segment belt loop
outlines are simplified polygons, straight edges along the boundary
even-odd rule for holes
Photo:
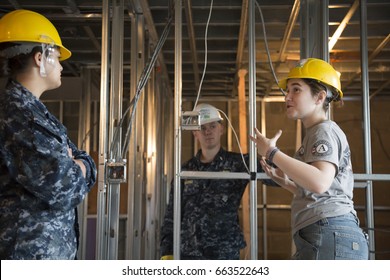
[[[322,226],[327,225],[329,225],[329,222],[327,218],[322,218],[322,219],[318,221],[318,224]]]

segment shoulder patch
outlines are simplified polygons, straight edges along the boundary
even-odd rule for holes
[[[318,156],[326,156],[331,154],[332,152],[332,147],[330,143],[325,140],[320,140],[316,142],[315,142],[312,148],[312,154]]]

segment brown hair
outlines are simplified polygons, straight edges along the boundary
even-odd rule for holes
[[[333,101],[341,101],[340,96],[337,90],[332,87],[328,86],[325,85],[321,83],[314,79],[303,78],[304,82],[310,87],[311,92],[313,96],[317,96],[321,90],[326,92],[326,99],[325,99],[323,107],[326,112],[329,108],[329,104]],[[328,92],[331,92],[331,96],[329,96]]]
[[[39,46],[35,46],[30,53],[26,54],[20,54],[10,58],[2,57],[0,55],[0,77],[12,77],[16,74],[25,70],[29,63],[28,60],[38,52],[42,52],[42,48]],[[18,44],[12,43],[3,43],[1,44],[0,45],[0,51],[14,46]]]

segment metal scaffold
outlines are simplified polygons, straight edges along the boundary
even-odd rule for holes
[[[174,165],[175,169],[174,192],[175,199],[174,204],[174,259],[180,259],[180,206],[180,179],[190,178],[195,179],[203,178],[214,179],[228,178],[233,179],[250,179],[250,245],[251,259],[258,259],[257,204],[257,189],[256,184],[257,180],[268,178],[265,174],[257,173],[254,180],[252,174],[256,173],[256,149],[252,142],[250,146],[250,174],[245,173],[223,174],[216,172],[203,172],[181,171],[181,129],[180,122],[182,109],[181,80],[182,30],[181,1],[176,1],[175,6],[175,125],[175,161]],[[354,174],[356,187],[360,186],[359,181],[366,181],[366,217],[370,240],[370,259],[375,259],[374,226],[372,189],[372,180],[390,180],[390,174],[372,174],[371,165],[371,152],[369,118],[369,103],[367,55],[366,34],[366,14],[365,1],[361,0],[361,5],[362,69],[364,69],[362,77],[363,91],[363,110],[365,142],[366,174]],[[301,7],[302,14],[301,19],[301,34],[302,38],[301,57],[317,57],[329,61],[328,37],[328,23],[329,19],[328,12],[328,1],[305,0],[307,1],[296,1]],[[248,25],[249,84],[249,132],[256,126],[256,56],[255,21],[254,13],[255,9],[255,0],[250,0],[248,7],[249,20]],[[266,233],[267,221],[264,213],[263,218],[264,237],[263,242],[263,258],[267,259],[267,244]],[[321,19],[317,22],[310,20],[313,14]],[[266,123],[262,121],[262,127]],[[262,203],[266,205],[266,200]]]
[[[97,233],[97,259],[118,259],[119,222],[120,184],[125,181],[126,164],[125,160],[122,156],[120,149],[122,145],[121,142],[122,129],[120,125],[122,117],[123,93],[123,57],[124,1],[115,1],[112,7],[112,26],[110,19],[110,8],[109,1],[104,1],[102,23],[102,54],[100,116],[100,132],[99,159],[98,198]],[[110,53],[115,53],[115,56],[108,57]],[[111,33],[111,28],[116,31]]]
[[[146,3],[134,0],[128,8],[130,21],[125,18],[125,4],[123,0],[112,1],[107,0],[103,2],[102,25],[102,62],[101,73],[99,153],[96,243],[96,259],[118,259],[120,251],[123,248],[121,258],[132,259],[155,259],[157,252],[156,247],[157,235],[161,210],[165,202],[159,198],[166,193],[160,189],[167,183],[166,174],[172,171],[168,168],[164,168],[164,163],[169,157],[169,149],[162,145],[165,141],[157,142],[157,137],[164,139],[171,136],[169,128],[165,130],[161,129],[170,119],[166,112],[170,112],[170,102],[172,98],[167,96],[168,83],[155,72],[155,64],[159,57],[159,53],[169,32],[171,21],[169,17],[162,35],[158,40],[152,30],[146,35],[145,19],[151,21],[150,16],[143,14],[142,7]],[[126,22],[131,22],[131,64],[130,91],[128,97],[123,89],[124,55],[125,42],[124,37]],[[126,213],[121,213],[124,197],[120,187],[127,187],[127,203]],[[125,227],[126,236],[123,241],[120,240],[120,225]],[[165,86],[155,87],[157,81]],[[127,110],[122,110],[122,106],[128,104]],[[122,248],[118,246],[120,242],[124,243]]]
[[[175,160],[174,165],[175,169],[174,186],[174,259],[180,259],[180,230],[181,212],[180,179],[190,178],[195,179],[199,178],[220,179],[226,178],[237,179],[250,179],[250,234],[251,238],[250,247],[251,259],[258,259],[257,232],[257,188],[256,184],[257,180],[256,176],[257,164],[256,158],[257,154],[255,146],[253,142],[250,143],[250,170],[251,174],[241,173],[201,172],[181,171],[181,126],[180,121],[182,117],[182,70],[181,66],[182,60],[182,5],[181,1],[175,1],[175,80],[174,84],[175,106],[175,121],[174,125],[175,137]],[[249,46],[249,117],[250,115],[249,128],[251,132],[256,126],[256,68],[254,14],[255,0],[250,0],[248,8],[249,18],[249,29],[248,34]]]
[[[249,216],[250,238],[247,242],[250,248],[250,259],[257,260],[259,256],[258,213],[262,210],[262,259],[268,259],[267,222],[267,210],[270,206],[267,201],[267,186],[262,186],[262,202],[258,204],[258,181],[270,178],[264,173],[257,173],[257,151],[254,143],[249,140],[249,173],[181,171],[183,118],[182,93],[182,53],[183,1],[174,1],[174,81],[173,96],[170,87],[169,80],[152,72],[150,79],[141,80],[148,65],[147,58],[156,58],[151,49],[156,46],[156,35],[151,27],[151,16],[143,10],[143,1],[132,1],[136,12],[127,14],[131,25],[130,93],[123,93],[124,41],[123,35],[126,25],[124,0],[104,0],[102,15],[101,77],[100,100],[100,120],[98,146],[98,185],[96,235],[96,259],[119,259],[120,220],[123,220],[125,238],[123,247],[125,259],[158,259],[159,230],[167,201],[169,186],[173,181],[174,201],[173,255],[176,260],[180,259],[181,205],[181,179],[244,179],[249,181]],[[370,258],[375,259],[373,192],[373,180],[390,181],[390,174],[372,174],[371,143],[367,54],[365,1],[361,0],[361,65],[362,73],[365,174],[354,174],[356,187],[363,187],[366,191],[366,203],[365,207],[366,221],[370,239]],[[329,60],[328,39],[328,1],[304,0],[296,0],[294,16],[301,10],[300,30],[302,41],[300,53],[302,58],[311,56]],[[252,134],[257,125],[256,121],[260,120],[260,130],[264,135],[266,131],[265,102],[284,102],[283,96],[259,98],[256,93],[256,63],[255,0],[248,0],[247,12],[248,18],[247,46],[248,50],[248,134]],[[123,113],[122,106],[130,99],[129,106],[132,110],[126,120],[129,124],[128,132],[122,131],[122,124],[127,111]],[[121,216],[120,209],[121,197],[126,194],[121,193],[121,186],[124,182],[127,187],[126,213]],[[296,145],[300,145],[301,129],[298,123],[296,131]],[[261,115],[256,118],[258,101],[261,105]],[[312,14],[321,16],[319,21],[311,21]],[[117,180],[116,170],[122,171],[123,177]],[[145,90],[148,94],[143,97],[140,93]],[[225,99],[229,106],[234,101]],[[82,127],[80,131],[85,134],[86,128]]]

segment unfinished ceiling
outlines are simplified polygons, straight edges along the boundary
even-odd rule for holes
[[[195,97],[201,83],[201,96],[215,98],[233,98],[237,93],[237,74],[240,69],[248,69],[247,27],[248,21],[247,8],[249,0],[183,0],[182,77],[183,97],[190,99]],[[0,5],[0,16],[15,9],[28,9],[41,13],[51,20],[58,30],[64,45],[72,51],[72,57],[63,63],[63,76],[80,76],[82,68],[94,69],[96,84],[100,83],[101,46],[102,32],[102,0],[58,0],[54,1],[34,0],[1,0]],[[341,74],[342,86],[345,97],[357,98],[362,96],[360,77],[360,9],[358,0],[329,0],[329,37],[331,37],[342,23],[347,23],[340,36],[330,53],[330,61]],[[264,18],[267,41],[271,58],[278,78],[283,78],[300,57],[300,0],[257,0]],[[370,94],[376,98],[390,98],[390,0],[367,0],[367,35],[369,79]],[[125,49],[124,54],[125,68],[125,89],[128,89],[130,64],[130,17],[135,12],[144,14],[146,27],[151,42],[158,40],[167,22],[174,0],[125,0]],[[256,88],[258,96],[271,95],[280,95],[269,65],[264,39],[263,25],[257,5],[255,16],[256,44]],[[174,71],[174,52],[175,40],[174,27],[170,33],[163,47],[159,61],[164,76],[168,78],[173,89]]]

